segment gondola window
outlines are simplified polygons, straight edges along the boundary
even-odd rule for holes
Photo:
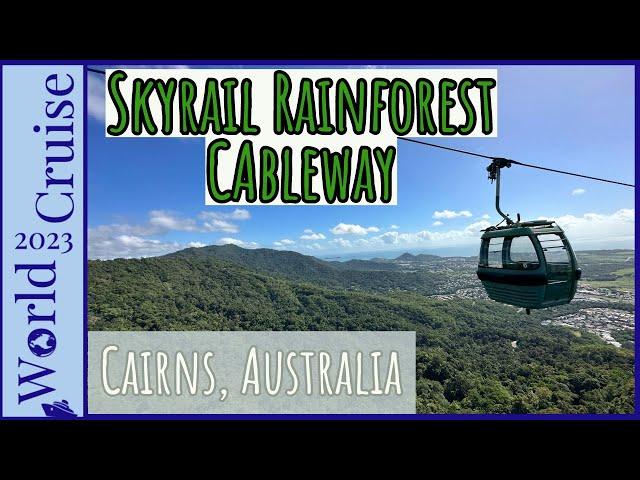
[[[517,268],[523,268],[525,264],[530,268],[536,268],[539,264],[539,260],[535,248],[529,236],[521,236],[519,237],[515,237],[510,241],[509,258],[510,266]]]
[[[504,238],[491,238],[488,247],[488,267],[493,268],[503,268],[503,260],[502,255]]]
[[[566,247],[563,240],[557,234],[545,234],[543,235],[539,235],[538,238],[542,247],[547,263],[554,264],[570,264],[570,258]]]

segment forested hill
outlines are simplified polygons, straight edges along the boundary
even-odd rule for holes
[[[295,252],[269,249],[244,249],[234,245],[226,245],[187,249],[164,256],[168,258],[201,259],[216,259],[245,267],[253,271],[297,281],[309,282],[328,287],[384,292],[394,289],[412,290],[427,294],[439,293],[437,279],[427,272],[416,271],[412,272],[401,271],[400,265],[390,261],[377,261],[355,260],[344,262],[329,262]],[[378,273],[372,275],[373,270]]]
[[[407,262],[426,261],[430,261],[441,258],[441,257],[435,255],[425,254],[419,254],[415,255],[408,253],[404,253],[396,258],[395,261]]]
[[[337,273],[331,265],[317,258],[290,251],[283,251],[263,248],[259,249],[245,249],[231,244],[219,246],[214,245],[198,248],[189,248],[166,255],[166,257],[198,259],[211,258],[227,261],[257,271],[274,274],[279,274],[291,278],[308,278],[313,277],[330,281],[337,277]]]
[[[224,247],[220,249],[198,249],[155,258],[89,262],[89,328],[93,330],[414,330],[417,336],[417,408],[419,412],[495,412],[499,413],[554,412],[629,412],[633,410],[633,351],[609,346],[593,335],[561,327],[543,326],[535,313],[528,317],[512,308],[485,300],[436,300],[411,291],[395,288],[385,292],[347,290],[337,286],[329,287],[311,283],[310,279],[317,273],[327,280],[346,273],[325,262],[290,252],[248,250]],[[303,281],[292,279],[295,268],[314,273]],[[363,272],[357,272],[372,277],[409,274],[401,272]],[[425,274],[438,284],[438,274]],[[271,268],[281,274],[272,275],[265,273]],[[246,268],[252,263],[260,267]]]

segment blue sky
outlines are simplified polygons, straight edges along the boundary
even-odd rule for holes
[[[428,251],[445,254],[476,254],[480,229],[498,221],[494,206],[494,188],[485,177],[487,161],[398,141],[398,206],[280,206],[222,207],[204,205],[204,139],[132,138],[104,138],[104,77],[90,73],[89,106],[89,254],[91,258],[136,257],[164,254],[187,246],[232,243],[251,248],[260,247],[288,249],[318,256],[365,257],[398,253]],[[595,67],[515,66],[498,68],[499,94],[499,138],[428,138],[432,142],[546,166],[634,183],[634,74],[632,67]],[[633,247],[634,223],[634,189],[513,166],[503,171],[502,208],[513,216],[519,211],[524,219],[554,218],[564,227],[576,249]]]

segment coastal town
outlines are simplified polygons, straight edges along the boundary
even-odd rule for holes
[[[600,252],[578,252],[578,256],[583,272],[576,294],[570,305],[564,308],[549,309],[544,311],[542,324],[568,327],[580,331],[586,331],[596,335],[606,342],[619,348],[623,347],[622,337],[632,342],[635,325],[634,307],[635,303],[634,276],[633,267],[634,251],[602,251]],[[438,283],[437,291],[429,297],[443,300],[468,299],[488,299],[487,295],[476,275],[477,257],[441,257],[430,255],[411,255],[405,254],[392,261],[403,271],[410,272],[421,270],[441,275],[442,281]],[[573,310],[567,313],[567,309]]]

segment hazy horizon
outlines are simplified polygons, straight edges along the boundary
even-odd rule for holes
[[[104,261],[122,259],[131,259],[152,258],[159,257],[191,248],[222,247],[226,247],[230,245],[245,250],[259,250],[263,249],[277,251],[285,253],[289,252],[309,256],[325,261],[369,260],[379,258],[388,260],[396,258],[404,254],[418,255],[425,254],[443,257],[477,257],[478,253],[477,249],[471,250],[465,247],[453,247],[429,249],[393,249],[373,251],[353,252],[347,252],[341,255],[335,254],[315,255],[306,253],[302,253],[295,250],[280,249],[276,249],[268,247],[254,247],[250,248],[231,244],[221,245],[212,244],[203,246],[182,248],[173,252],[137,257],[88,258],[89,261]],[[594,247],[584,248],[577,248],[573,246],[575,252],[592,251],[602,251],[627,250],[635,252],[634,246],[612,246],[605,248],[598,248]]]

